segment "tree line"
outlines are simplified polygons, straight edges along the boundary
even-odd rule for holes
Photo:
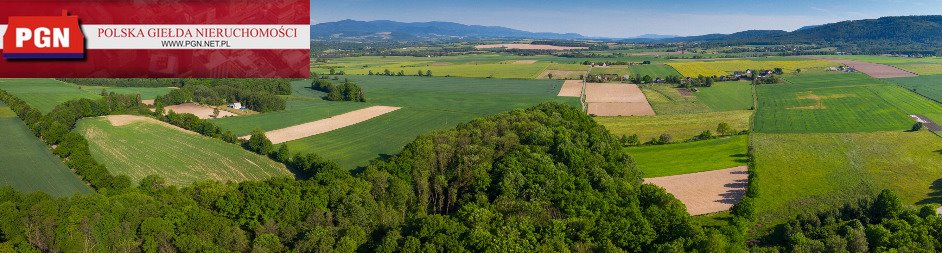
[[[69,101],[56,106],[52,111],[45,115],[22,100],[0,89],[0,99],[6,103],[43,142],[53,147],[53,153],[62,158],[65,164],[95,189],[122,189],[128,187],[132,184],[130,178],[124,175],[114,176],[101,164],[94,160],[91,155],[87,140],[80,134],[72,131],[77,121],[83,118],[117,114],[146,114],[150,113],[140,102],[140,96],[114,93],[103,93],[100,99],[81,99]]]
[[[61,78],[56,80],[79,85],[92,86],[127,87],[183,87],[189,85],[200,85],[209,87],[224,86],[236,87],[243,90],[264,91],[278,95],[290,95],[292,91],[291,83],[291,79],[263,78],[258,78],[254,79],[250,78]]]
[[[285,99],[273,93],[263,89],[257,89],[249,85],[221,85],[217,84],[212,86],[196,83],[198,84],[189,84],[178,89],[174,89],[167,94],[160,96],[155,99],[155,103],[160,107],[168,105],[173,105],[192,102],[217,106],[221,106],[233,102],[239,102],[245,107],[258,112],[269,112],[273,111],[284,110],[286,106]]]
[[[366,102],[366,101],[363,89],[355,83],[346,78],[340,85],[336,85],[325,77],[321,78],[315,76],[312,80],[310,87],[310,89],[320,91],[327,94],[322,98],[329,101],[345,101]]]

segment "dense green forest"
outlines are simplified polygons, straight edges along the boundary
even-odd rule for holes
[[[310,88],[310,89],[320,91],[327,94],[322,98],[329,101],[345,101],[366,102],[363,89],[350,80],[346,79],[339,85],[336,85],[325,77],[321,78],[314,74]]]
[[[208,86],[201,84],[189,84],[179,89],[173,90],[167,94],[157,98],[154,102],[160,105],[173,105],[191,102],[219,106],[234,102],[241,102],[244,107],[259,112],[266,112],[284,110],[286,106],[285,99],[277,95],[266,90],[260,90],[244,86],[222,85]]]

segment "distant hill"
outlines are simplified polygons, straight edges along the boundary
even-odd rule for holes
[[[428,22],[408,23],[383,20],[369,21],[343,20],[341,21],[316,24],[311,27],[311,35],[313,39],[374,39],[397,40],[424,40],[447,39],[531,39],[554,40],[570,40],[587,38],[579,34],[571,33],[562,34],[558,33],[537,33],[496,26],[467,25],[449,22]]]

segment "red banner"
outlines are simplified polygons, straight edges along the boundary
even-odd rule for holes
[[[304,78],[309,76],[310,49],[309,0],[240,1],[234,0],[116,0],[112,1],[66,0],[7,0],[0,3],[0,34],[3,38],[0,44],[0,77],[149,77],[211,77],[264,78],[271,77]]]

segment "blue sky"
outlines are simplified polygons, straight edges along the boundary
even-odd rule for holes
[[[502,26],[536,32],[573,32],[588,36],[617,37],[631,37],[644,34],[698,35],[712,33],[729,33],[751,29],[771,29],[792,30],[805,26],[855,19],[875,18],[885,16],[942,14],[942,0],[854,0],[832,1],[792,0],[767,1],[721,0],[689,1],[673,0],[567,0],[543,0],[537,1],[499,0],[311,0],[311,23],[331,22],[345,19],[364,20],[389,20],[409,22],[448,21],[469,24]]]

